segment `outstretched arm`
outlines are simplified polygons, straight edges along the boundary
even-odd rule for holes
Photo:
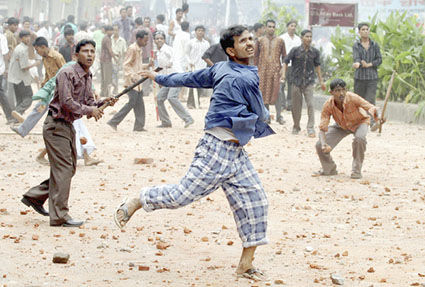
[[[144,71],[140,74],[144,77],[147,77],[156,82],[162,86],[169,87],[179,87],[184,86],[192,88],[213,88],[213,78],[212,71],[213,67],[209,68],[198,70],[194,72],[182,73],[174,73],[167,75],[158,75],[157,73],[150,71]]]

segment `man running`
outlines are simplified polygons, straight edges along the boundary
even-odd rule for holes
[[[268,125],[269,114],[264,105],[259,86],[258,68],[249,65],[250,60],[254,55],[254,42],[247,28],[243,26],[234,26],[229,28],[222,34],[220,42],[230,61],[218,63],[212,67],[189,73],[176,73],[168,75],[158,75],[152,72],[146,71],[142,75],[150,78],[163,86],[175,87],[182,86],[193,88],[213,88],[211,103],[205,121],[205,133],[195,150],[195,155],[187,173],[178,184],[143,188],[139,195],[124,201],[115,211],[114,218],[117,225],[122,229],[136,211],[141,208],[148,212],[160,209],[173,209],[180,208],[204,197],[221,187],[225,193],[232,210],[243,248],[239,265],[236,271],[239,276],[257,280],[263,279],[263,273],[253,266],[255,247],[269,243],[266,236],[268,204],[267,198],[257,173],[250,161],[244,147],[252,137],[261,138],[275,133]]]

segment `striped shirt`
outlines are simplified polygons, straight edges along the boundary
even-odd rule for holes
[[[356,94],[351,92],[347,92],[343,104],[343,112],[338,108],[335,102],[333,97],[331,97],[327,100],[323,106],[321,116],[321,121],[319,127],[321,131],[327,132],[331,115],[335,121],[341,128],[355,132],[359,125],[365,123],[370,124],[370,119],[367,113],[368,112],[372,115],[376,115],[376,107],[365,100]]]
[[[378,79],[378,66],[382,63],[382,59],[379,45],[375,41],[370,40],[370,45],[368,51],[364,48],[358,39],[353,46],[353,59],[354,63],[358,62],[360,64],[363,59],[367,63],[372,63],[372,67],[367,68],[361,67],[355,70],[354,78],[358,80],[374,80]]]

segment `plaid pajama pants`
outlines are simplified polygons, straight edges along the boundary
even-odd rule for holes
[[[170,184],[144,188],[139,195],[144,210],[148,212],[158,209],[174,209],[185,206],[208,195],[220,187],[224,191],[233,213],[239,235],[243,243],[244,248],[266,244],[268,240],[266,236],[268,204],[267,198],[257,173],[251,163],[245,150],[237,144],[227,141],[222,141],[209,134],[205,134],[196,147],[194,158],[187,173],[181,180],[179,184]]]

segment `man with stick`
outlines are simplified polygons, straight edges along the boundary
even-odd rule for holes
[[[378,113],[377,108],[356,94],[347,91],[345,82],[341,79],[334,79],[330,84],[330,94],[333,96],[327,100],[323,107],[321,117],[319,140],[316,144],[316,150],[323,168],[314,175],[328,176],[337,174],[336,165],[331,156],[330,153],[341,140],[350,134],[354,135],[352,146],[352,150],[353,157],[351,179],[359,179],[362,177],[361,170],[366,149],[366,137],[370,120],[367,113],[372,114],[377,122],[378,120]],[[336,123],[328,128],[331,115]]]
[[[43,137],[45,142],[50,164],[50,178],[39,185],[32,188],[23,195],[22,201],[25,205],[33,207],[35,211],[43,215],[50,215],[50,226],[56,226],[77,227],[82,225],[84,221],[73,220],[69,214],[68,202],[70,190],[71,180],[76,170],[77,153],[75,143],[75,130],[72,125],[74,121],[85,115],[99,120],[104,113],[98,108],[106,102],[113,105],[117,99],[107,98],[103,101],[95,102],[92,90],[92,75],[89,69],[93,64],[95,56],[95,42],[91,40],[82,40],[76,46],[76,54],[78,62],[63,69],[58,74],[56,80],[56,88],[54,96],[49,106],[48,113],[43,126]],[[43,204],[49,197],[49,213],[44,209]]]
[[[257,138],[275,134],[267,124],[270,115],[264,105],[259,87],[258,68],[249,65],[250,60],[254,55],[254,43],[252,37],[245,26],[234,26],[229,28],[221,35],[220,44],[231,60],[218,63],[212,67],[189,73],[176,73],[168,75],[160,75],[147,71],[141,74],[155,80],[159,85],[172,87],[183,86],[194,88],[214,88],[211,103],[205,121],[205,134],[200,141],[195,151],[195,156],[186,174],[178,184],[143,188],[139,195],[124,201],[115,212],[114,217],[117,225],[122,229],[137,210],[141,208],[148,212],[160,209],[173,209],[180,208],[204,197],[221,187],[225,193],[231,207],[243,247],[242,255],[236,272],[239,276],[261,281],[263,274],[252,265],[256,247],[268,243],[266,235],[268,203],[266,195],[257,173],[251,163],[244,148],[252,137]]]
[[[124,78],[125,78],[124,87],[128,87],[133,83],[140,79],[141,72],[149,67],[150,64],[143,64],[142,61],[142,47],[146,46],[148,41],[148,33],[143,30],[136,33],[136,42],[130,45],[127,51],[123,64]],[[147,131],[144,129],[145,121],[145,107],[143,97],[142,87],[138,86],[135,88],[128,92],[129,102],[124,105],[113,117],[113,118],[106,123],[117,131],[117,127],[132,109],[135,116],[135,121],[133,131]]]

